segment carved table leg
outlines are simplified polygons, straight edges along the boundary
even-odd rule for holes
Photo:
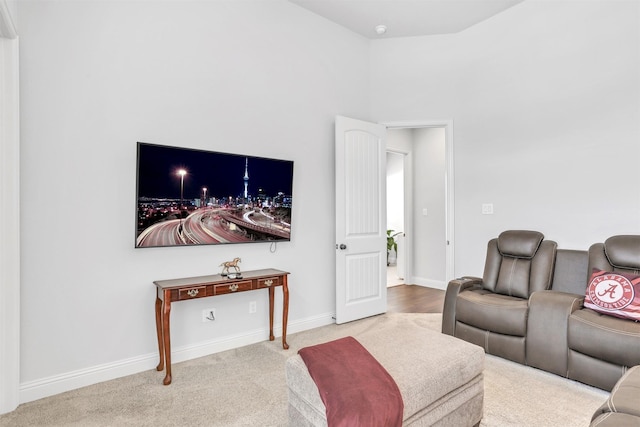
[[[156,296],[155,307],[156,324],[157,334],[159,353],[159,363],[156,368],[158,372],[164,370],[164,347],[163,342],[162,319],[162,300]]]
[[[289,295],[287,278],[286,274],[283,278],[283,317],[282,344],[284,349],[290,348],[286,341],[287,329],[288,317]]]
[[[171,355],[170,332],[170,316],[171,306],[170,295],[167,295],[168,292],[165,292],[164,298],[163,309],[163,330],[164,346],[164,350],[166,365],[166,375],[163,382],[164,385],[168,385],[172,382],[171,369]]]
[[[269,295],[269,328],[270,326],[269,340],[272,341],[275,339],[273,332],[274,312],[274,289],[275,288],[271,287],[268,289]]]

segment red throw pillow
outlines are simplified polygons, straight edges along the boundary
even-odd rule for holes
[[[617,273],[594,269],[588,285],[586,291],[584,306],[600,313],[622,318],[640,321],[640,276],[626,273]]]

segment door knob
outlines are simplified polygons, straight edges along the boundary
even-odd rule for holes
[[[344,244],[340,244],[339,247],[340,250],[344,250],[348,247]]]

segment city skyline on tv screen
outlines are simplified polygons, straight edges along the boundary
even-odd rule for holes
[[[138,146],[137,165],[137,212],[136,247],[148,247],[252,242],[290,240],[293,174],[293,161],[152,144],[139,142]]]

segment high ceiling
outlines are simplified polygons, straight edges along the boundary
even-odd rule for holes
[[[456,33],[487,19],[524,0],[289,0],[289,1],[368,38],[408,37],[414,36]],[[378,25],[386,25],[386,33],[380,35],[375,31]]]

